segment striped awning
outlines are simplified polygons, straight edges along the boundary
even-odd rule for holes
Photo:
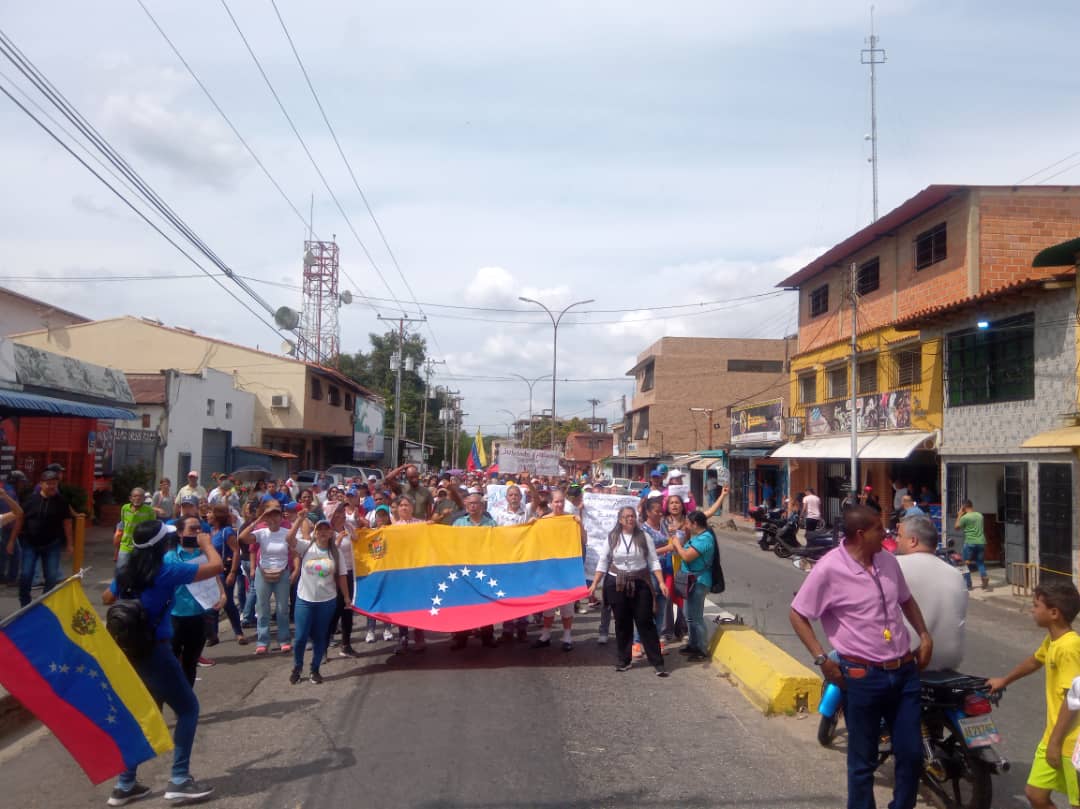
[[[8,416],[19,415],[51,415],[103,419],[128,420],[136,418],[133,412],[122,408],[99,405],[16,391],[0,390],[0,415]]]

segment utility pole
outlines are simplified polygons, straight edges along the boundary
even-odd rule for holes
[[[600,404],[600,400],[595,398],[591,398],[586,401],[592,406],[592,419],[590,425],[590,432],[596,432],[596,419],[595,415],[596,407]]]
[[[871,30],[867,43],[869,47],[861,50],[861,63],[870,65],[871,117],[871,133],[869,137],[871,144],[871,156],[870,161],[872,169],[873,221],[877,222],[879,205],[878,182],[878,150],[876,104],[876,65],[885,63],[886,57],[885,50],[877,47],[879,40],[875,33],[874,26],[874,5],[870,8],[871,18]]]
[[[858,482],[857,467],[858,449],[857,398],[857,384],[858,380],[857,369],[858,356],[857,333],[858,295],[857,286],[858,270],[856,262],[851,262],[850,271],[851,332],[850,363],[850,425],[851,441],[850,454],[851,476],[850,481],[851,489],[850,496],[856,496],[856,489]]]
[[[429,358],[425,360],[425,384],[423,408],[423,413],[421,423],[421,434],[420,438],[421,448],[421,456],[423,459],[426,439],[426,428],[428,413],[428,406],[430,383],[430,377],[432,373],[432,366],[436,365],[445,364],[445,361],[434,361]]]
[[[378,320],[398,321],[398,340],[395,365],[396,366],[394,410],[394,442],[392,450],[391,468],[396,468],[400,463],[400,446],[402,421],[401,416],[401,393],[402,375],[404,363],[404,345],[405,323],[420,322],[426,322],[426,317],[415,318],[404,316],[395,318],[385,317],[380,314]]]

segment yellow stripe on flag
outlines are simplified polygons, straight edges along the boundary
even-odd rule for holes
[[[539,560],[580,557],[582,552],[580,525],[574,517],[568,515],[539,520],[533,524],[492,528],[458,527],[422,523],[390,526],[376,530],[356,529],[352,543],[357,577],[373,572],[433,566],[506,564]]]
[[[118,695],[141,728],[152,748],[159,754],[172,749],[173,743],[162,715],[142,680],[106,629],[104,621],[97,615],[82,588],[80,581],[76,580],[54,591],[45,597],[41,604],[53,612],[69,641],[80,647],[99,663],[114,692]],[[90,627],[87,621],[77,621],[77,617],[88,614],[97,622]],[[87,630],[84,635],[73,628],[76,623]]]

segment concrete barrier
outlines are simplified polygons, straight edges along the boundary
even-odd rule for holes
[[[711,659],[727,670],[739,688],[752,703],[766,714],[788,714],[800,711],[816,711],[821,693],[822,680],[819,674],[801,663],[749,627],[731,626],[718,629],[712,637],[709,650]]]

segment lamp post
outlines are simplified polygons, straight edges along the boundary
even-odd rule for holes
[[[550,376],[546,374],[531,380],[519,374],[511,373],[511,375],[517,377],[527,384],[529,391],[529,405],[528,448],[531,448],[533,428],[533,387],[535,383]]]
[[[510,411],[506,409],[498,409],[497,412],[501,413],[505,413],[510,416],[511,421],[507,426],[507,439],[510,439],[511,435],[511,428],[513,424],[516,419],[515,415]]]
[[[572,303],[567,306],[556,316],[548,307],[536,300],[525,297],[518,297],[521,301],[537,305],[547,313],[553,324],[553,358],[552,385],[552,412],[551,435],[551,449],[556,450],[555,434],[556,430],[556,392],[557,370],[557,335],[558,327],[563,317],[572,307],[593,303],[594,299],[583,300]]]

